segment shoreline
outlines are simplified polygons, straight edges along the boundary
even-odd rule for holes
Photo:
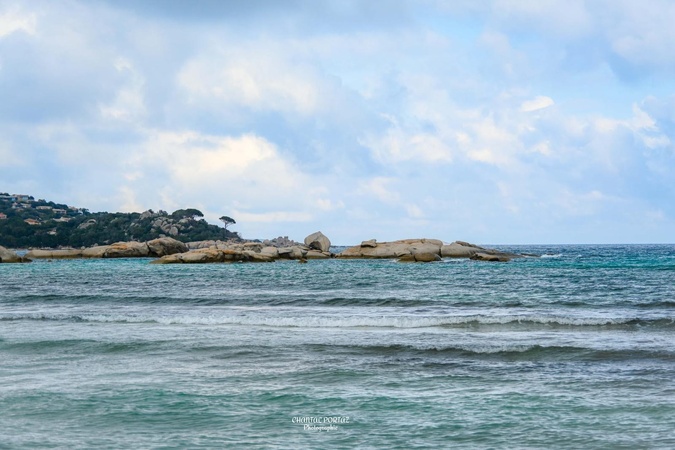
[[[515,258],[536,257],[540,255],[514,253],[483,247],[463,241],[455,241],[449,244],[437,239],[418,238],[384,242],[379,242],[374,239],[367,240],[358,245],[346,247],[340,253],[333,253],[330,240],[320,232],[315,232],[305,238],[302,244],[285,239],[281,242],[267,241],[201,241],[184,243],[168,237],[163,237],[144,242],[131,241],[79,249],[70,248],[50,249],[28,249],[18,252],[1,247],[0,262],[29,262],[33,260],[76,259],[147,258],[154,264],[197,263],[254,262],[273,262],[279,260],[296,260],[303,263],[312,260],[336,258],[341,259],[395,259],[401,262],[416,262],[425,263],[439,261],[445,258],[465,258],[482,261],[495,262],[507,262]]]

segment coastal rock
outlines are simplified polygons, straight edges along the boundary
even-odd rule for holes
[[[240,260],[251,262],[274,262],[274,258],[271,257],[258,252],[255,252],[246,250],[242,252],[243,258]]]
[[[330,257],[330,253],[326,252],[322,252],[315,250],[310,250],[306,252],[305,258],[309,260],[312,259],[329,259]]]
[[[243,244],[243,249],[257,253],[260,253],[262,249],[264,246],[262,243],[258,242],[248,242]]]
[[[397,260],[400,262],[415,262],[415,256],[411,254],[405,254],[407,255],[403,255]]]
[[[31,259],[66,259],[79,258],[83,257],[83,251],[78,249],[47,250],[35,249],[28,252],[25,257]]]
[[[279,256],[279,249],[275,247],[270,246],[264,247],[263,247],[260,252],[262,254],[270,257],[275,259],[280,257]]]
[[[376,243],[375,247],[361,245],[347,248],[336,257],[343,258],[399,258],[405,255],[412,255],[416,253],[431,253],[440,255],[440,249],[442,245],[442,241],[433,239],[409,239],[390,242],[384,242]]]
[[[371,240],[364,241],[359,245],[362,247],[366,247],[373,248],[377,247],[378,243],[377,245],[376,239],[369,239]]]
[[[82,255],[82,257],[87,258],[103,258],[108,248],[108,246],[96,246],[94,247],[86,248],[81,251]]]
[[[476,253],[469,259],[473,260],[493,262],[507,262],[511,260],[511,257],[507,256],[507,254],[496,254],[480,253]]]
[[[4,247],[0,246],[0,263],[15,263],[30,262],[30,259],[25,258],[20,256],[14,252]]]
[[[120,242],[110,245],[104,253],[102,258],[116,258],[139,257],[145,257],[150,256],[150,252],[148,244],[135,241],[129,242]]]
[[[433,242],[426,242],[422,243],[416,244],[411,245],[410,250],[411,254],[415,255],[422,254],[429,254],[436,255],[440,257],[440,251],[442,243],[440,244]]]
[[[149,249],[150,255],[160,257],[177,253],[183,253],[189,250],[186,244],[175,239],[166,237],[167,238],[160,238],[149,241],[146,243]]]
[[[486,249],[466,242],[460,241],[456,241],[452,243],[441,247],[441,257],[460,258],[469,258],[481,251],[485,251]]]
[[[321,252],[327,252],[330,250],[331,244],[330,240],[324,235],[319,231],[311,234],[304,239],[304,244],[308,247],[313,250],[318,250]]]
[[[170,255],[166,255],[156,260],[152,261],[153,264],[169,264],[184,263],[188,264],[211,263],[236,262],[273,262],[274,258],[266,255],[248,250],[241,251],[233,250],[209,249],[199,249],[183,253],[178,253]]]
[[[308,250],[306,248],[299,246],[294,246],[292,247],[286,247],[278,249],[278,253],[280,258],[289,259],[300,259],[304,258]]]
[[[441,257],[438,254],[429,252],[426,253],[424,252],[413,253],[414,258],[416,262],[428,262],[441,261]]]
[[[430,262],[441,261],[441,257],[435,253],[425,253],[420,252],[413,254],[409,254],[401,256],[398,260],[400,262],[423,262],[425,263]]]

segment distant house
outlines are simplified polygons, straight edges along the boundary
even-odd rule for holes
[[[7,215],[3,213],[0,213],[0,220],[5,220],[7,219]]]
[[[54,208],[50,206],[42,205],[44,206],[37,206],[36,209],[41,210],[51,210]]]
[[[33,206],[29,203],[28,203],[22,202],[24,203],[20,203],[20,206],[23,208],[27,209],[31,209],[32,207]]]
[[[56,214],[66,214],[67,212],[66,210],[62,209],[53,209],[53,212]]]
[[[12,194],[12,197],[15,197],[17,202],[28,202],[33,200],[34,199],[32,196],[21,194]]]
[[[7,200],[12,202],[16,202],[16,197],[12,195],[5,194],[1,194],[0,196],[0,200]]]
[[[72,219],[68,217],[58,217],[60,218],[52,219],[56,222],[68,222]]]
[[[38,220],[32,219],[28,218],[30,219],[24,219],[24,222],[31,226],[35,225],[39,225],[42,223]]]

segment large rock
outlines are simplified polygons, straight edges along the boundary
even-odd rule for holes
[[[277,258],[279,257],[279,250],[277,247],[267,246],[261,249],[260,253],[262,254],[276,259]]]
[[[421,252],[417,252],[419,253],[415,253],[411,256],[414,256],[416,262],[428,262],[441,261],[441,257],[436,253],[426,252],[428,253]]]
[[[83,258],[83,251],[79,249],[46,250],[35,249],[30,251],[26,254],[26,258],[33,259],[64,259]]]
[[[440,256],[440,249],[443,244],[440,240],[422,238],[424,239],[409,239],[390,242],[379,242],[373,247],[370,241],[365,241],[366,245],[361,245],[348,248],[338,255],[339,258],[400,258],[405,255],[413,255],[417,253],[428,253],[435,254]]]
[[[473,255],[470,259],[473,260],[493,262],[507,262],[511,260],[511,257],[507,254],[494,254],[482,253],[480,252]]]
[[[378,243],[377,245],[376,239],[372,239],[364,241],[362,241],[361,246],[362,247],[368,247],[373,248],[377,247]]]
[[[290,247],[285,247],[277,249],[279,258],[288,259],[303,259],[307,253],[308,249],[304,247],[300,246],[294,246]]]
[[[170,255],[166,255],[152,262],[154,264],[169,264],[184,263],[188,264],[203,263],[244,262],[274,262],[274,257],[248,250],[239,251],[227,249],[225,250],[213,248],[205,249],[192,250],[185,253],[178,253]]]
[[[441,247],[441,257],[460,258],[469,258],[479,252],[487,250],[483,248],[472,244],[461,241],[456,241],[452,243]]]
[[[456,241],[451,244],[445,245],[441,248],[441,256],[453,258],[469,258],[474,260],[487,261],[499,261],[504,262],[509,261],[514,258],[519,258],[524,257],[524,255],[504,252],[494,249],[485,248],[462,241]]]
[[[110,245],[104,253],[102,258],[116,258],[139,257],[145,257],[150,256],[150,252],[148,244],[135,241],[129,242],[120,242]]]
[[[150,255],[160,257],[173,254],[186,252],[189,250],[186,244],[175,239],[167,237],[151,240],[146,243],[149,249]]]
[[[331,243],[329,239],[319,231],[316,232],[311,234],[305,238],[304,243],[306,246],[313,250],[317,250],[321,252],[330,252]]]
[[[94,247],[86,248],[81,251],[82,257],[87,258],[103,258],[109,246],[96,246]]]
[[[30,259],[22,257],[18,255],[14,252],[4,247],[0,246],[0,263],[13,263],[30,262]]]
[[[331,257],[330,253],[326,252],[322,252],[315,250],[308,250],[305,256],[306,259],[328,259]]]

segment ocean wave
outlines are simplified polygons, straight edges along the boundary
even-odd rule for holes
[[[539,257],[544,258],[560,258],[564,255],[561,253],[557,253],[559,254],[543,254]]]
[[[460,328],[490,326],[515,328],[540,327],[602,327],[607,328],[644,327],[675,328],[675,319],[670,317],[650,318],[610,318],[602,317],[590,318],[538,315],[467,315],[461,316],[437,315],[431,316],[409,315],[405,316],[393,315],[372,316],[356,315],[341,317],[330,315],[271,316],[262,314],[221,314],[199,315],[184,314],[170,315],[140,314],[56,314],[34,313],[0,313],[0,321],[34,320],[43,321],[96,322],[105,323],[146,323],[194,325],[233,325],[290,328],[398,328],[413,329],[417,328],[454,327]]]
[[[309,347],[321,347],[315,350],[326,350],[322,347],[329,347],[332,352],[387,355],[391,354],[400,356],[408,354],[418,356],[423,353],[427,357],[440,356],[469,357],[494,357],[512,360],[559,359],[594,361],[648,359],[664,359],[670,361],[675,361],[675,352],[662,350],[640,349],[612,349],[553,345],[549,346],[536,344],[477,344],[473,343],[465,345],[435,346],[393,344],[389,345],[352,345],[348,346],[319,344]]]

